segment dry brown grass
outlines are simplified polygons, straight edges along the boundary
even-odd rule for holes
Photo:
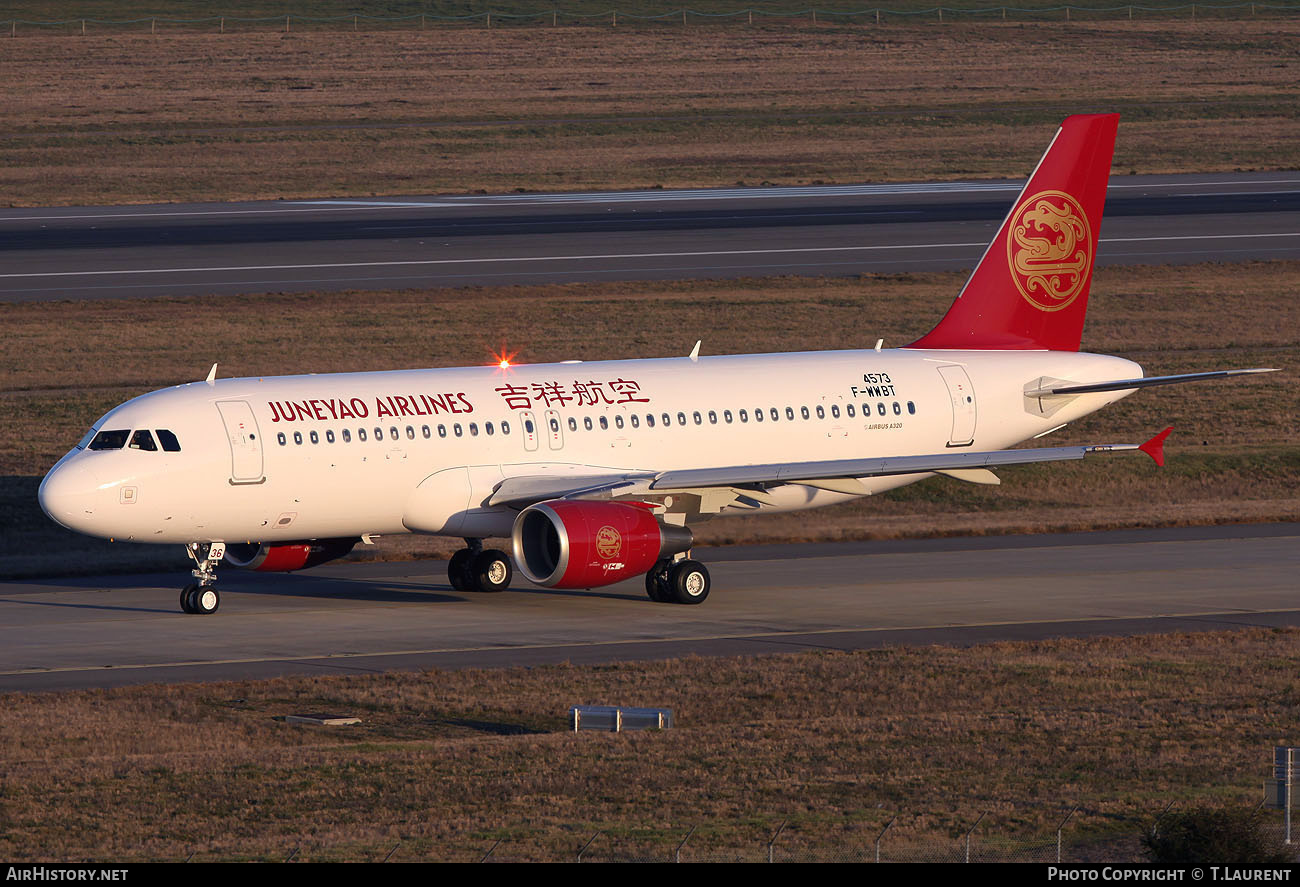
[[[13,304],[0,306],[7,346],[0,354],[0,403],[19,434],[0,435],[0,518],[8,530],[0,539],[0,576],[68,566],[71,552],[85,554],[88,570],[181,563],[181,552],[94,542],[56,529],[36,508],[37,480],[100,414],[137,393],[199,378],[216,359],[223,375],[260,375],[476,364],[505,341],[527,362],[683,354],[701,336],[706,352],[861,348],[883,335],[888,345],[904,344],[926,331],[960,288],[960,273],[813,280],[786,278],[741,281],[632,283],[325,294]],[[998,533],[1300,518],[1300,395],[1294,382],[1300,354],[1300,263],[1249,264],[1107,269],[1098,275],[1083,347],[1137,359],[1150,375],[1235,366],[1279,366],[1290,372],[1239,381],[1167,388],[1138,394],[1053,436],[1056,443],[1139,440],[1168,423],[1176,426],[1167,470],[1157,471],[1141,460],[1010,469],[998,489],[935,480],[849,505],[790,517],[722,519],[698,528],[702,543],[850,539],[961,533]],[[389,537],[366,556],[448,555],[455,541]],[[106,367],[101,349],[85,346],[101,339],[112,330],[115,359]],[[196,352],[193,342],[211,342],[210,352]],[[680,342],[665,337],[662,330],[680,330]]]
[[[759,858],[760,845],[783,818],[791,821],[779,847],[866,850],[892,814],[902,813],[884,848],[894,851],[921,843],[948,851],[981,812],[988,811],[976,847],[1007,837],[1048,837],[1068,809],[1080,805],[1066,838],[1086,841],[1134,833],[1170,801],[1254,804],[1271,764],[1271,745],[1293,743],[1300,704],[1298,632],[1250,629],[1236,632],[765,657],[317,678],[6,696],[0,727],[0,855],[12,861],[90,859],[279,859],[299,845],[301,860],[378,859],[401,840],[399,859],[476,860],[500,836],[499,858],[563,860],[600,828],[595,854],[668,853],[691,825],[700,825],[684,858],[732,846]],[[679,726],[662,734],[566,734],[565,712],[575,701],[671,706]],[[365,723],[351,728],[305,728],[274,721],[277,715],[320,709],[359,715]]]
[[[1295,168],[1300,162],[1295,69],[1300,21],[1244,21],[918,25],[620,30],[576,28],[361,33],[111,34],[72,38],[34,33],[0,43],[0,76],[6,100],[0,143],[0,195],[13,204],[92,203],[413,192],[845,181],[1025,175],[1061,116],[1075,110],[1125,111],[1115,169],[1152,172]]]

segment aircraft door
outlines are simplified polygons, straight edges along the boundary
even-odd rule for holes
[[[545,432],[551,449],[556,450],[563,448],[563,432],[561,419],[557,411],[550,409],[544,411]]]
[[[244,401],[218,401],[216,405],[223,420],[232,455],[232,468],[230,482],[234,484],[251,484],[264,482],[265,478],[263,471],[263,457],[259,429],[250,405]]]
[[[527,410],[519,413],[525,450],[530,452],[538,450],[539,445],[539,431],[533,411]]]
[[[950,395],[953,413],[953,424],[948,447],[972,446],[976,427],[977,407],[974,389],[968,375],[962,367],[956,365],[938,366],[938,371],[944,381]]]

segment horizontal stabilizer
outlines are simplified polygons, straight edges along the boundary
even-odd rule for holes
[[[1039,388],[1024,392],[1026,397],[1067,396],[1088,393],[1116,391],[1225,378],[1242,375],[1268,373],[1281,371],[1275,368],[1248,368],[1176,375],[1148,377],[1092,384],[1072,385],[1057,385]]]

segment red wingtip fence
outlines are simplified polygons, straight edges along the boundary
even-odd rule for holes
[[[154,16],[121,20],[80,17],[57,20],[0,19],[0,32],[15,38],[24,32],[57,32],[84,35],[106,30],[148,30],[153,34],[181,31],[210,30],[223,34],[235,30],[270,30],[291,33],[296,29],[337,29],[358,32],[366,28],[390,30],[426,30],[430,25],[494,27],[518,25],[617,27],[621,19],[624,24],[684,26],[733,23],[748,25],[785,21],[814,25],[863,24],[882,25],[893,22],[931,21],[944,24],[965,21],[1053,21],[1186,18],[1193,20],[1209,18],[1236,19],[1264,16],[1287,16],[1300,12],[1300,4],[1241,3],[1193,3],[1159,6],[1138,5],[1021,7],[1009,6],[960,7],[937,6],[920,9],[895,9],[876,7],[849,10],[814,7],[784,10],[749,8],[715,12],[684,7],[659,13],[638,13],[616,8],[586,14],[558,9],[521,13],[493,10],[461,15],[443,15],[427,12],[388,16],[353,13],[329,16],[294,14],[258,17],[224,15],[188,18]]]

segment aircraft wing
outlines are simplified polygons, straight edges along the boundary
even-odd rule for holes
[[[1092,454],[1142,450],[1163,466],[1163,442],[1173,428],[1169,428],[1142,444],[1110,444],[956,453],[805,462],[775,463],[581,477],[524,476],[505,479],[496,489],[488,504],[521,507],[550,499],[625,499],[675,493],[705,493],[727,491],[735,498],[753,500],[755,505],[766,501],[766,489],[784,484],[802,484],[850,494],[867,492],[857,481],[862,478],[925,473],[946,473],[960,479],[988,483],[997,481],[981,479],[990,467],[1082,459]]]

